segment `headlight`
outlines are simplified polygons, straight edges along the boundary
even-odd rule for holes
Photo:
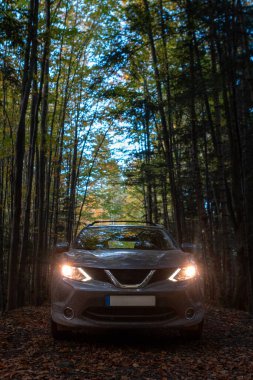
[[[197,273],[197,269],[195,265],[189,265],[181,268],[177,268],[169,278],[169,280],[175,282],[188,280],[193,278],[196,277]]]
[[[91,280],[91,278],[82,268],[70,266],[65,264],[61,268],[61,272],[62,276],[68,278],[79,281],[85,282]]]

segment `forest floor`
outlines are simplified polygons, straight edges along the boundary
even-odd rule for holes
[[[105,380],[109,379],[120,380],[148,380],[203,379],[228,379],[245,380],[253,379],[253,318],[249,314],[232,310],[208,307],[204,329],[203,338],[199,341],[185,341],[174,332],[118,332],[107,332],[85,335],[72,335],[68,340],[56,341],[50,336],[49,319],[50,312],[48,306],[28,307],[10,312],[0,318],[0,379],[28,380],[42,379]]]

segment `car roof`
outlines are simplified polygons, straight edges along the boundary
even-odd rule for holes
[[[160,229],[164,229],[164,227],[160,226],[154,226],[136,225],[118,225],[114,224],[116,225],[106,225],[94,226],[86,227],[83,229],[94,229],[109,228],[107,229],[114,228],[132,228],[145,229],[149,230],[153,229],[156,230]]]
[[[95,221],[89,224],[85,227],[83,228],[92,228],[109,227],[107,228],[114,227],[136,227],[157,229],[164,228],[164,226],[150,222],[138,221],[130,221],[119,220],[115,221]]]

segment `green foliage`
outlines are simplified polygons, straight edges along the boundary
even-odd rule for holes
[[[12,7],[7,5],[0,4],[0,43],[3,48],[3,44],[10,44],[11,47],[24,47],[25,29],[25,23],[18,12],[17,8]]]

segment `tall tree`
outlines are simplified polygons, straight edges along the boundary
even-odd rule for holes
[[[27,25],[28,31],[26,46],[24,67],[23,69],[22,90],[21,99],[20,114],[15,147],[14,182],[14,196],[12,218],[11,246],[10,251],[8,279],[8,294],[7,298],[8,302],[8,309],[13,308],[17,306],[17,273],[19,257],[20,231],[20,224],[22,209],[22,188],[23,168],[23,164],[25,148],[25,140],[26,116],[31,86],[35,68],[37,46],[36,42],[38,25],[38,0],[31,0],[30,3],[28,23]]]

